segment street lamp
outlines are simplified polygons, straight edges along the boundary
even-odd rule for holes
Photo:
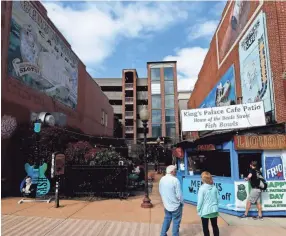
[[[31,120],[34,124],[34,131],[36,134],[36,148],[37,152],[35,158],[35,162],[36,166],[40,165],[39,160],[39,143],[41,127],[43,125],[54,126],[55,124],[55,120],[54,116],[49,113],[45,112],[41,112],[39,113],[32,113],[31,116]]]
[[[149,113],[147,107],[144,105],[141,111],[139,112],[140,118],[143,124],[144,132],[144,153],[145,171],[145,196],[141,205],[142,208],[152,208],[153,206],[149,197],[148,182],[148,166],[146,152],[147,154],[146,147],[146,143],[147,127],[147,123],[149,119]]]
[[[45,112],[36,113],[32,112],[30,118],[31,122],[33,122],[36,141],[35,139],[36,148],[35,146],[35,151],[34,168],[38,170],[41,164],[40,161],[40,154],[39,147],[40,137],[41,127],[42,125],[53,126],[55,125],[55,119],[53,115],[49,113]],[[43,200],[41,199],[30,200],[24,199],[22,199],[17,203],[20,204],[24,202],[45,202],[49,203],[51,199],[51,198]],[[33,178],[31,175],[33,182],[35,179],[35,184],[37,184],[36,196],[37,198],[38,183],[39,185],[41,179],[39,175],[39,172],[34,172],[34,173],[38,173],[38,176],[34,175]]]
[[[160,145],[161,140],[159,136],[156,141],[158,145],[159,143]]]

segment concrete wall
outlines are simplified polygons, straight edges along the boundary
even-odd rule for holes
[[[96,83],[87,72],[84,64],[80,60],[78,67],[78,99],[76,108],[72,109],[46,95],[43,93],[26,86],[22,82],[8,76],[7,71],[7,62],[9,39],[12,2],[5,2],[1,1],[1,50],[1,76],[2,108],[1,106],[2,115],[11,115],[17,118],[17,123],[28,122],[30,118],[30,112],[38,112],[42,111],[53,112],[61,112],[67,115],[67,125],[77,128],[79,128],[86,133],[98,136],[113,136],[113,109],[107,98]],[[70,49],[70,46],[62,35],[48,18],[44,7],[38,2],[33,2],[34,5],[49,23],[52,28],[56,31]],[[101,125],[101,111],[104,110],[107,114],[108,119],[107,126]]]

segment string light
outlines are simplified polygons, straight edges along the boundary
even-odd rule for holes
[[[142,140],[143,143],[143,138],[117,138],[105,136],[100,136],[100,137],[89,134],[85,134],[72,131],[59,127],[56,127],[62,130],[70,133],[77,134],[82,136],[94,138],[107,139],[122,140],[122,141],[129,140],[135,141],[136,140]],[[178,138],[174,137],[164,137],[164,139],[178,140]],[[153,137],[149,137],[152,139],[153,139]]]

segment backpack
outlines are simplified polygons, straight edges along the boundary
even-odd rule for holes
[[[259,181],[259,185],[258,188],[262,190],[266,190],[268,185],[267,184],[266,180],[265,180],[260,172],[260,171],[257,170],[256,173],[257,173],[257,177]]]

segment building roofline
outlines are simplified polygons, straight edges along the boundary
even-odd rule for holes
[[[136,69],[134,68],[132,69],[122,69],[123,72],[126,70],[136,71],[135,72],[138,80],[139,77]]]
[[[177,63],[177,61],[156,61],[152,62],[147,62],[147,66],[149,64],[156,64],[169,63]]]
[[[133,70],[138,71],[134,68],[124,68],[121,70],[125,71],[123,70]]]
[[[104,80],[117,79],[123,79],[120,77],[116,77],[118,78],[92,78],[95,80]]]

